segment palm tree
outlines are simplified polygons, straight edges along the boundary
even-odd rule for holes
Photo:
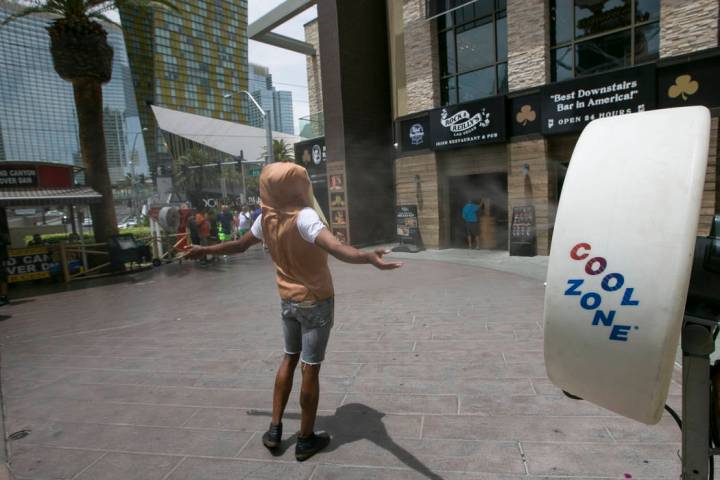
[[[239,171],[235,165],[223,165],[217,167],[219,160],[215,158],[211,159],[207,151],[203,149],[193,148],[177,159],[175,166],[173,184],[179,191],[183,191],[190,197],[196,197],[201,193],[204,188],[209,187],[217,188],[223,179],[227,182],[238,184],[242,182],[242,178]]]
[[[294,161],[294,154],[292,148],[292,144],[286,143],[284,139],[278,140],[273,140],[273,162],[290,162]],[[267,154],[267,149],[265,146],[263,149],[263,156],[259,158],[264,158]]]
[[[208,155],[205,150],[195,148],[188,151],[183,155],[179,157],[175,163],[175,168],[173,181],[174,187],[181,191],[188,193],[202,190],[205,184],[213,181],[213,169],[201,167],[210,163]]]
[[[102,84],[109,82],[112,75],[113,48],[107,43],[107,33],[97,19],[110,20],[104,15],[108,11],[122,6],[143,7],[161,7],[177,10],[170,0],[35,0],[29,6],[6,18],[0,26],[29,15],[38,14],[51,14],[55,18],[47,28],[50,39],[50,48],[55,70],[61,78],[72,83],[78,120],[80,147],[87,183],[102,195],[102,202],[91,206],[94,235],[97,242],[106,242],[112,234],[117,233],[117,223],[112,194],[112,187],[107,164],[103,119]]]

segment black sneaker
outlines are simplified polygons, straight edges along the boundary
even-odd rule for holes
[[[10,302],[7,296],[0,296],[0,306],[4,306],[9,304]]]
[[[295,452],[296,459],[301,462],[307,460],[315,454],[329,445],[330,441],[330,436],[325,432],[320,432],[317,434],[314,433],[305,437],[298,437]]]
[[[269,428],[267,432],[263,435],[262,440],[265,447],[269,449],[276,449],[281,446],[282,432],[282,423],[275,425],[271,423]]]

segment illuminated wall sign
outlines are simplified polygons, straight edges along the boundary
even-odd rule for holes
[[[562,134],[581,131],[589,122],[595,119],[654,109],[655,103],[655,65],[649,65],[606,73],[590,77],[556,83],[546,86],[542,92],[542,133],[546,135]]]
[[[411,151],[429,149],[431,145],[430,122],[429,118],[426,114],[425,116],[402,120],[400,123],[400,143],[402,151]]]
[[[38,179],[37,168],[33,166],[14,166],[4,166],[0,167],[0,188],[13,188],[36,187],[38,186]]]
[[[506,140],[505,97],[499,96],[462,104],[443,107],[430,112],[430,127],[432,139],[432,148],[437,150],[457,148],[457,147],[501,142]]]
[[[53,164],[34,162],[3,162],[0,168],[0,189],[35,188],[33,187],[48,188],[68,188],[73,186],[73,165]]]
[[[701,105],[713,108],[720,106],[720,91],[717,87],[717,80],[720,76],[720,57],[715,56],[689,63],[685,63],[658,68],[658,107],[662,108]]]

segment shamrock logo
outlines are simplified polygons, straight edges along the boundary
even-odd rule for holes
[[[699,89],[699,83],[692,79],[691,75],[680,75],[675,80],[675,84],[668,88],[668,96],[671,98],[676,98],[680,95],[683,100],[687,100],[687,96],[692,95]]]
[[[516,116],[516,121],[523,126],[527,125],[528,122],[533,122],[536,118],[536,113],[530,105],[523,105],[519,111]]]

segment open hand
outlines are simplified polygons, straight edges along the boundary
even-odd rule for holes
[[[206,257],[206,252],[205,247],[201,246],[192,246],[191,248],[184,251],[181,257],[183,259],[200,259]]]
[[[400,268],[403,264],[400,262],[386,262],[383,258],[384,254],[389,253],[389,250],[378,249],[372,252],[367,252],[367,257],[370,263],[377,268],[381,270],[390,270]]]

